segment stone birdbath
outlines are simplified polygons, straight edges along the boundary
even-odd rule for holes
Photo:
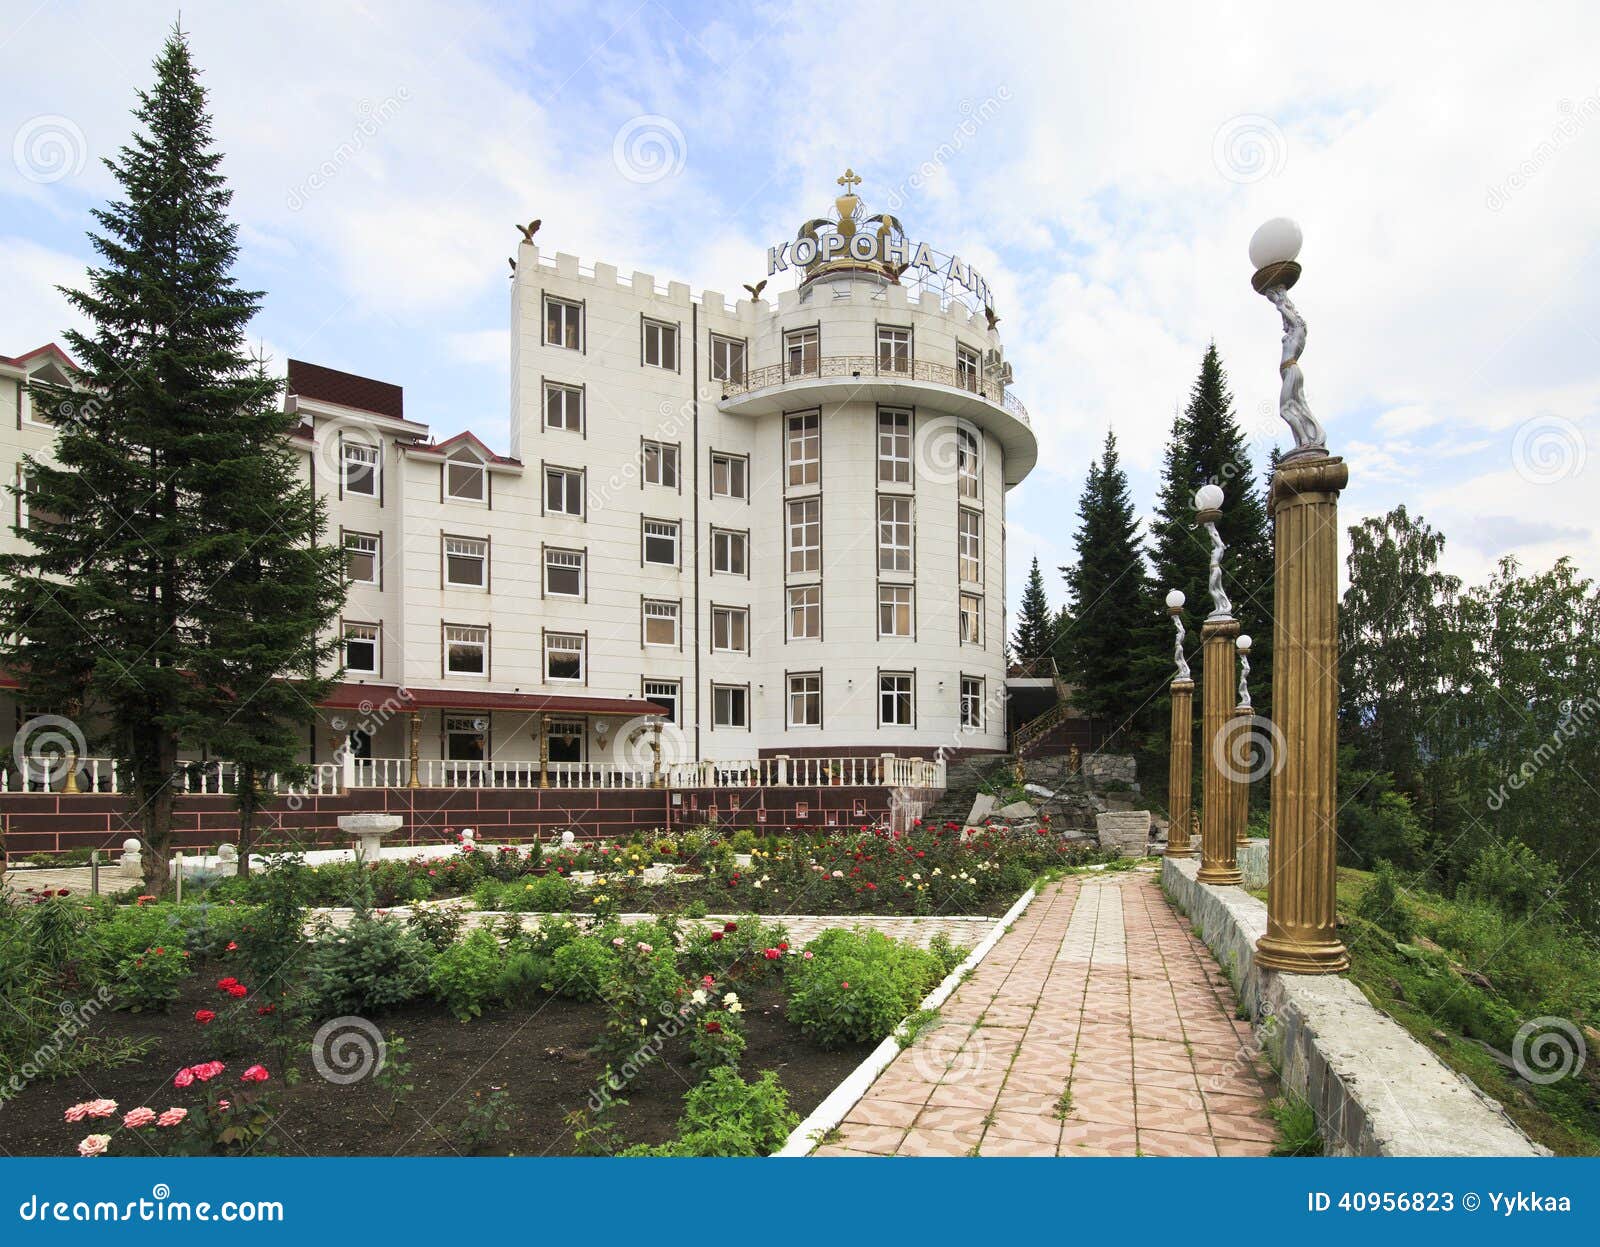
[[[404,821],[402,816],[390,814],[364,813],[349,815],[340,815],[337,820],[340,830],[352,835],[354,851],[358,860],[376,859],[380,856],[383,837],[400,829]]]

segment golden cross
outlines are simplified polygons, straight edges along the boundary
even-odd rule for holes
[[[846,193],[852,193],[852,188],[861,183],[862,179],[858,176],[854,174],[853,169],[847,167],[845,174],[837,179],[837,183],[846,189]]]

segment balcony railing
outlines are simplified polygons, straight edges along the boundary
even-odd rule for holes
[[[1024,405],[996,378],[983,377],[956,367],[919,360],[887,359],[872,355],[812,356],[796,366],[787,362],[746,370],[741,377],[722,381],[725,396],[745,394],[796,381],[824,378],[883,378],[930,382],[968,391],[1004,409],[1031,428],[1031,420]]]
[[[428,788],[565,789],[820,787],[864,786],[944,788],[944,761],[884,755],[845,757],[784,757],[662,765],[659,770],[584,763],[511,760],[470,761],[418,759],[416,785]],[[304,783],[291,784],[271,776],[267,789],[282,796],[337,795],[351,789],[403,788],[411,786],[411,760],[404,758],[346,758],[314,765]],[[113,758],[78,758],[72,784],[60,759],[34,759],[23,769],[0,768],[0,792],[118,794],[128,791],[124,776]],[[238,790],[238,766],[228,762],[182,763],[174,773],[174,786],[185,795],[231,795]]]

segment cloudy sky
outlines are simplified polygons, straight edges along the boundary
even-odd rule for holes
[[[433,3],[236,5],[188,0],[182,18],[207,81],[241,228],[243,281],[269,293],[255,332],[280,365],[290,355],[404,384],[409,414],[445,434],[468,426],[503,449],[508,409],[507,268],[517,222],[542,217],[542,246],[730,293],[763,275],[765,247],[827,208],[844,165],[858,170],[869,207],[897,211],[911,235],[964,255],[990,279],[1017,383],[1043,445],[1040,466],[1011,502],[1012,588],[1030,556],[1064,562],[1082,473],[1109,426],[1118,434],[1141,507],[1152,505],[1163,440],[1209,339],[1217,341],[1258,459],[1285,436],[1275,414],[1279,321],[1250,287],[1246,242],[1262,218],[1290,214],[1306,229],[1298,304],[1308,320],[1307,397],[1351,467],[1347,520],[1405,503],[1447,533],[1450,567],[1475,579],[1508,551],[1540,567],[1569,552],[1589,575],[1600,571],[1600,211],[1600,10],[1592,5],[1215,5],[901,4]],[[114,189],[98,160],[127,138],[130,107],[176,10],[160,6],[2,0],[0,123],[12,157],[0,161],[0,355],[55,339],[70,317],[53,286],[81,280],[88,212]]]

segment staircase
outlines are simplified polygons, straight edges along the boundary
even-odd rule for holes
[[[1013,755],[996,753],[947,762],[947,786],[943,795],[924,815],[924,824],[936,827],[952,822],[964,825],[976,796],[988,780],[1014,765]]]

